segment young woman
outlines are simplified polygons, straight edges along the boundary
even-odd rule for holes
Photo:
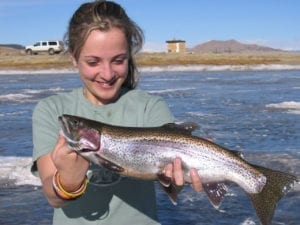
[[[37,171],[42,182],[43,190],[50,205],[54,207],[53,224],[65,225],[70,224],[157,224],[155,192],[153,182],[123,178],[114,173],[92,164],[67,147],[65,138],[59,135],[60,126],[58,120],[58,116],[65,114],[75,115],[116,125],[145,127],[162,125],[166,123],[173,122],[173,118],[166,104],[161,98],[150,95],[143,91],[135,89],[137,83],[136,66],[132,55],[141,49],[143,41],[143,34],[141,30],[126,14],[123,8],[114,2],[104,1],[94,1],[80,6],[70,20],[67,36],[68,48],[74,65],[78,69],[83,86],[68,93],[64,93],[49,97],[39,102],[33,113],[33,140],[34,146],[33,155],[34,163],[33,170]],[[172,164],[166,165],[165,175],[172,178],[173,182],[178,186],[184,186],[183,174],[181,168],[181,160],[177,157]],[[197,170],[191,169],[192,187],[197,191],[201,191],[201,183]]]

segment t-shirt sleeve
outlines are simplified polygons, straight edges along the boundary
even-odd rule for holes
[[[32,157],[33,161],[32,172],[36,175],[36,164],[35,166],[36,161],[39,157],[48,153],[52,151],[54,147],[58,137],[59,131],[58,116],[54,106],[51,102],[42,100],[42,101],[38,103],[34,110],[32,118],[33,146],[33,155]]]
[[[174,118],[168,106],[164,100],[160,97],[152,97],[146,106],[145,113],[145,117],[146,121],[145,122],[145,126],[154,127],[163,125],[167,123],[172,123],[174,122]]]

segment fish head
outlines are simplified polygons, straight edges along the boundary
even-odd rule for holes
[[[69,147],[74,150],[80,153],[83,152],[92,152],[97,151],[100,147],[100,140],[101,134],[99,130],[94,126],[93,125],[92,121],[84,118],[70,115],[63,115],[59,117],[59,121],[61,126],[61,132],[62,134],[65,138]]]

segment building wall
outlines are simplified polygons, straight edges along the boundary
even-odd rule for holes
[[[186,45],[185,41],[179,41],[173,40],[171,41],[166,41],[167,45],[168,53],[184,53],[186,50]]]

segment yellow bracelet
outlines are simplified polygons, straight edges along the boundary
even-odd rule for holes
[[[78,190],[71,192],[66,191],[62,186],[61,182],[60,181],[60,177],[58,171],[56,171],[53,177],[53,187],[57,195],[62,198],[66,200],[68,200],[75,199],[83,194],[86,190],[88,181],[87,176],[85,179],[81,186],[80,186]]]
[[[70,198],[70,197],[65,195],[65,194],[61,192],[59,188],[57,186],[56,182],[54,180],[54,176],[53,179],[53,183],[52,181],[53,188],[57,196],[61,198],[62,199],[67,200],[71,200],[75,198]]]

